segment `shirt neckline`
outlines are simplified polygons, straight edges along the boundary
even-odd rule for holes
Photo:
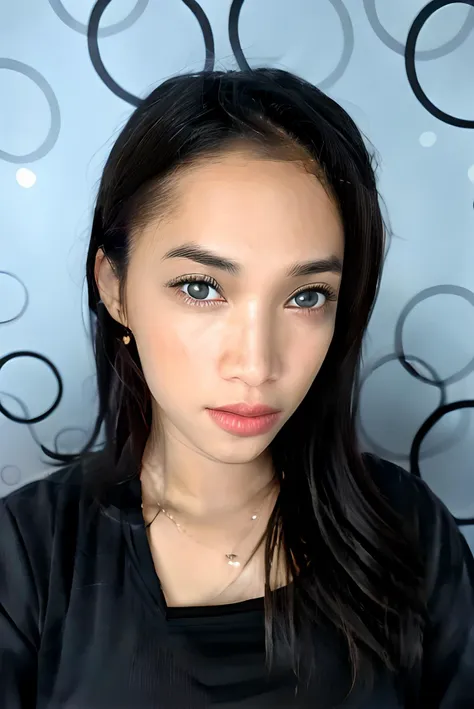
[[[227,604],[188,606],[172,606],[168,607],[154,563],[147,535],[141,506],[142,502],[142,493],[140,477],[133,460],[131,441],[131,436],[125,444],[117,465],[117,474],[124,481],[112,486],[107,490],[105,502],[106,514],[121,523],[132,564],[142,583],[142,590],[147,604],[159,609],[164,619],[183,618],[213,617],[243,613],[263,612],[264,608],[264,598],[260,597]],[[285,589],[279,588],[273,593],[281,593]]]

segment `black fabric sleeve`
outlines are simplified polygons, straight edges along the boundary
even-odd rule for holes
[[[420,706],[426,709],[472,709],[474,705],[474,560],[470,548],[448,509],[429,489],[425,484],[421,482],[418,486],[420,494],[422,509],[420,522],[423,526],[421,531],[425,540],[429,602],[428,606],[429,622],[424,639],[424,654]]]
[[[39,608],[38,597],[31,560],[18,524],[5,499],[0,499],[0,707],[7,709],[34,709],[36,700],[37,652],[39,640]]]

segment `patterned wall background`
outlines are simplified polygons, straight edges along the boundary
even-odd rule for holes
[[[366,447],[422,476],[448,506],[474,549],[474,229],[474,0],[396,0],[200,0],[57,0],[15,0],[0,7],[0,98],[0,182],[0,496],[48,471],[41,445],[65,452],[77,449],[86,439],[97,407],[84,284],[84,262],[93,201],[101,168],[115,136],[141,97],[173,73],[204,68],[249,68],[264,64],[292,70],[330,94],[347,109],[380,154],[380,188],[393,233],[380,295],[367,338],[359,431]]]

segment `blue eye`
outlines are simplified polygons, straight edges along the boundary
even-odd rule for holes
[[[210,276],[195,276],[179,277],[166,285],[178,291],[179,296],[183,298],[187,304],[200,307],[213,305],[218,302],[223,302],[221,290],[217,282]],[[298,310],[308,315],[322,312],[330,301],[338,300],[336,294],[327,284],[318,285],[314,284],[303,288],[289,299],[293,301],[297,304],[289,309]],[[215,291],[219,300],[210,292]]]
[[[192,298],[200,301],[204,301],[209,294],[209,292],[213,290],[217,293],[217,289],[212,287],[211,285],[203,281],[197,281],[189,282],[190,281],[183,283],[182,288],[183,288],[182,292],[186,295]],[[185,288],[188,289],[187,292],[183,289]]]
[[[298,306],[300,306],[304,309],[312,309],[318,307],[318,309],[324,307],[328,298],[327,299],[327,295],[320,290],[312,289],[306,289],[308,290],[301,291],[295,296],[291,299],[298,303]]]

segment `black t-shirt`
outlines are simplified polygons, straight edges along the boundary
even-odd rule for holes
[[[141,489],[137,477],[114,487],[105,506],[100,506],[84,485],[81,467],[78,463],[21,488],[0,501],[0,708],[7,709],[195,709],[214,706],[244,709],[305,707],[357,709],[398,709],[409,705],[396,692],[392,677],[381,667],[370,690],[360,687],[345,701],[351,683],[346,651],[336,632],[319,626],[314,629],[318,675],[308,686],[296,686],[294,674],[283,666],[268,677],[265,670],[263,600],[257,599],[219,607],[168,609],[153,564],[141,511]],[[420,709],[470,709],[474,708],[474,565],[471,553],[448,510],[422,481],[389,462],[370,456],[375,481],[397,510],[419,511],[431,591],[429,628],[425,635],[423,668],[418,684]]]

